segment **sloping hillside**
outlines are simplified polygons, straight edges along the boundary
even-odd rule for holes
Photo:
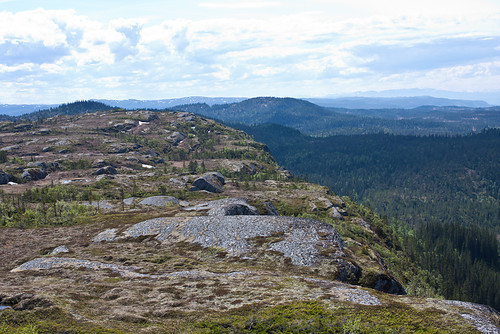
[[[484,332],[497,330],[500,318],[495,311],[479,305],[421,297],[436,296],[427,273],[410,262],[385,222],[368,208],[336,195],[327,188],[294,179],[276,163],[266,146],[254,141],[245,133],[186,112],[165,112],[108,110],[99,112],[61,115],[24,122],[2,122],[0,129],[0,226],[0,332],[79,333],[251,332],[274,331],[305,332]],[[420,297],[405,296],[418,292]]]

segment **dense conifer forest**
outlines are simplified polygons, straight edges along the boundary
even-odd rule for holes
[[[382,134],[326,137],[322,138],[305,136],[296,130],[276,125],[267,124],[253,127],[238,126],[254,136],[256,140],[266,143],[277,160],[294,174],[328,186],[340,195],[347,195],[371,207],[391,221],[407,252],[424,268],[434,273],[439,292],[447,298],[466,300],[487,304],[500,310],[500,275],[498,234],[500,227],[500,129],[489,129],[480,133],[463,136],[401,136]]]

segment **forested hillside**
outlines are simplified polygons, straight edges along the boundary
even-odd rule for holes
[[[493,126],[500,126],[500,113],[498,107],[486,108],[438,107],[427,106],[411,109],[359,109],[325,108],[303,100],[290,98],[258,97],[235,103],[209,106],[208,104],[193,104],[177,106],[173,109],[191,112],[226,122],[240,123],[254,125],[272,123],[290,127],[314,136],[343,135],[383,133],[417,135],[445,134],[454,133],[466,133],[479,130]]]
[[[428,136],[422,137],[379,134],[359,136],[334,136],[323,138],[308,137],[295,130],[275,125],[263,125],[254,127],[242,126],[240,128],[253,135],[256,140],[266,143],[279,162],[295,174],[326,185],[341,195],[347,195],[370,206],[393,222],[408,252],[425,268],[436,272],[440,277],[441,292],[447,297],[473,300],[500,308],[500,269],[498,261],[499,251],[496,236],[500,230],[500,135],[500,129],[492,129],[473,135],[449,137]]]
[[[110,110],[114,108],[110,106],[100,102],[92,101],[78,101],[71,103],[67,104],[63,104],[59,106],[52,108],[36,111],[38,112],[28,113],[18,117],[21,120],[34,120],[46,118],[58,115],[75,115],[105,110]]]

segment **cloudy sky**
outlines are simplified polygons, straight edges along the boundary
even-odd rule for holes
[[[283,96],[308,97],[351,94],[355,92],[418,88],[465,92],[500,92],[500,0],[390,0],[384,1],[362,0],[200,0],[166,1],[94,0],[80,1],[0,0],[0,103],[59,103],[91,98],[124,99],[157,99],[190,96]]]

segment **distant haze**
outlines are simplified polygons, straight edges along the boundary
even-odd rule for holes
[[[404,97],[384,98],[362,97],[317,98],[305,98],[303,99],[323,107],[331,107],[353,109],[388,109],[392,108],[403,109],[410,109],[425,105],[443,106],[487,107],[490,105],[484,101],[448,99],[425,96],[418,96],[416,97]],[[116,100],[94,99],[96,101],[104,103],[110,106],[128,109],[168,109],[176,106],[200,103],[205,103],[209,105],[236,103],[248,99],[244,97],[207,97],[195,96],[182,98],[153,100],[137,100],[133,99],[121,100]],[[0,104],[0,114],[15,116],[56,107],[60,104]]]
[[[359,97],[327,98],[315,98],[305,99],[311,102],[324,107],[331,107],[353,109],[387,109],[391,108],[402,109],[410,109],[422,106],[453,106],[476,107],[478,108],[491,106],[484,101],[474,100],[463,100],[438,98],[427,96],[419,96],[417,97]]]

